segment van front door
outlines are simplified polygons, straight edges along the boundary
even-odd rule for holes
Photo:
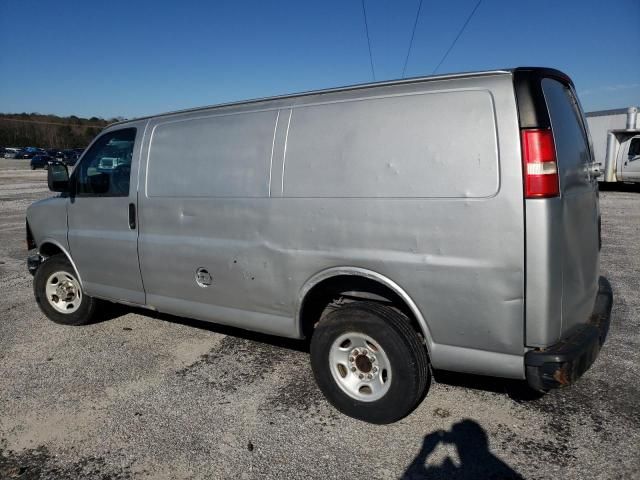
[[[146,301],[139,266],[137,249],[138,233],[136,221],[137,195],[136,181],[138,170],[139,142],[136,128],[123,128],[106,132],[95,141],[81,159],[71,178],[71,190],[68,206],[68,238],[71,255],[76,265],[86,293],[93,296],[142,304]]]
[[[632,138],[626,142],[625,146],[622,150],[621,167],[621,180],[628,181],[640,182],[640,135],[639,135]]]

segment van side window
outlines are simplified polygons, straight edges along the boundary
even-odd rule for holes
[[[85,154],[80,164],[74,173],[75,181],[75,195],[80,196],[105,196],[116,197],[129,195],[130,177],[132,159],[136,132],[136,128],[128,128],[107,133],[100,137]]]
[[[628,155],[634,157],[640,155],[640,138],[633,138],[629,147]]]

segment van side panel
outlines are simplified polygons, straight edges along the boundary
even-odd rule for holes
[[[563,266],[561,258],[563,247],[562,202],[557,198],[552,199],[531,199],[526,201],[526,242],[527,246],[526,293],[526,345],[534,347],[541,347],[553,344],[561,337],[561,321],[563,278]]]
[[[148,186],[141,198],[140,255],[148,302],[161,310],[288,336],[300,336],[300,327],[293,322],[299,295],[309,278],[331,267],[360,268],[376,272],[398,284],[413,299],[429,327],[433,366],[523,378],[523,362],[513,361],[524,354],[524,225],[518,119],[510,73],[499,73],[490,76],[435,80],[310,95],[214,110],[218,113],[274,109],[272,117],[265,117],[264,131],[270,129],[272,136],[247,134],[239,149],[256,148],[255,168],[262,170],[271,153],[270,198],[218,197],[213,188],[224,176],[212,154],[210,169],[197,172],[200,179],[211,178],[211,191],[204,197],[162,197],[153,192],[154,140],[148,138]],[[197,268],[205,267],[213,277],[212,285],[204,289],[194,282]],[[191,154],[186,146],[175,175],[190,176]],[[193,118],[194,112],[151,120],[150,126],[171,120]],[[455,352],[466,352],[465,357],[477,360],[464,368]],[[498,358],[510,358],[508,367]]]
[[[273,133],[277,110],[259,112],[211,115],[200,118],[171,120],[159,123],[153,127],[149,155],[153,159],[146,174],[146,192],[149,197],[175,198],[208,197],[267,197],[269,186],[268,178],[269,174]]]
[[[297,218],[285,228],[275,230],[277,243],[298,254],[287,259],[283,266],[289,272],[299,272],[299,265],[318,271],[327,266],[351,265],[376,271],[398,283],[416,302],[428,324],[434,344],[521,355],[524,349],[524,228],[518,122],[512,84],[508,75],[489,78],[423,84],[419,95],[402,97],[396,96],[370,102],[375,114],[359,106],[348,112],[346,103],[324,107],[335,115],[326,115],[323,126],[309,113],[318,107],[294,106],[287,145],[284,196],[278,207],[282,219]],[[311,139],[312,132],[334,132],[332,123],[342,125],[343,134],[336,133],[343,155],[336,158],[331,147],[323,147],[318,139]],[[353,148],[362,140],[355,134],[348,135],[352,123],[378,130],[366,133],[367,146]],[[395,109],[405,109],[405,117],[414,121],[408,125],[396,120]],[[446,368],[441,356],[432,358],[435,367]],[[301,184],[316,196],[302,197]],[[401,177],[407,189],[398,189],[396,175]],[[344,172],[352,185],[345,184],[338,174]],[[411,161],[419,162],[422,168],[413,170]],[[314,173],[321,168],[332,170],[328,173]],[[310,124],[295,124],[300,117]],[[313,147],[303,153],[307,141]]]
[[[279,279],[271,278],[269,267],[277,259],[266,245],[271,206],[268,197],[273,144],[278,110],[269,109],[264,111],[209,113],[177,118],[152,120],[148,139],[144,191],[141,196],[139,251],[148,304],[161,311],[229,324],[285,336],[296,336],[292,316],[284,316],[273,290]],[[212,277],[210,286],[200,286],[196,281],[197,270],[206,269]]]
[[[399,198],[480,198],[494,196],[499,188],[497,135],[495,123],[495,113],[491,92],[484,90],[462,91],[389,96],[364,100],[332,102],[294,108],[290,124],[285,162],[284,197]]]

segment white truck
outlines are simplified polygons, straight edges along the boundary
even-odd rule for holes
[[[633,182],[640,183],[640,126],[638,122],[638,107],[630,107],[626,109],[607,110],[591,112],[585,114],[593,144],[595,160],[599,164],[602,174],[599,178],[599,182]]]

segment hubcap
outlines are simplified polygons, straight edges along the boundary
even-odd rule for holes
[[[329,355],[329,365],[333,378],[341,389],[348,395],[357,400],[365,402],[371,402],[379,399],[387,393],[391,380],[391,366],[386,354],[379,344],[373,338],[361,333],[351,332],[339,336],[332,344]]]
[[[52,307],[60,313],[69,314],[75,312],[80,306],[82,299],[82,292],[79,283],[74,276],[67,272],[63,271],[59,271],[50,275],[46,282],[45,292],[47,300]]]

